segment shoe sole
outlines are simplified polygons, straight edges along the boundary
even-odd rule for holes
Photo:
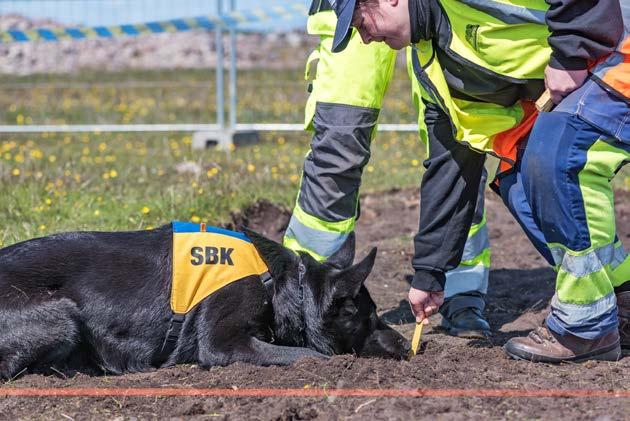
[[[471,330],[451,328],[452,329],[443,329],[448,335],[461,338],[472,339],[487,339],[490,335],[490,331],[476,330]]]
[[[504,352],[513,359],[556,364],[567,362],[573,362],[578,363],[591,360],[606,361],[611,361],[615,362],[621,360],[624,354],[623,353],[619,343],[617,343],[603,349],[584,354],[571,358],[559,358],[547,357],[531,353],[521,350],[510,351],[504,346]]]

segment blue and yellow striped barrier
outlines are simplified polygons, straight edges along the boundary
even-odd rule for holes
[[[218,16],[205,16],[190,18],[174,19],[166,21],[119,25],[107,27],[102,26],[85,28],[57,28],[47,29],[43,28],[24,31],[14,30],[0,31],[0,44],[4,43],[42,41],[53,41],[73,39],[77,40],[84,39],[112,38],[123,36],[138,36],[148,34],[183,32],[198,29],[212,30],[218,27],[235,28],[244,23],[253,23],[267,21],[292,19],[306,17],[309,9],[303,4],[293,4],[291,5],[282,5],[266,8],[255,8],[248,10],[231,12]]]

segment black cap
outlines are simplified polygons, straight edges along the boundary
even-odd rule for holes
[[[351,32],[351,25],[357,0],[329,0],[337,16],[337,23],[333,43],[332,52],[339,52],[344,50],[350,38]]]

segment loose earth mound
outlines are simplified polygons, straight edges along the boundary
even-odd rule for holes
[[[542,322],[554,289],[553,273],[526,240],[520,229],[496,197],[488,193],[487,211],[493,252],[493,267],[486,313],[496,334],[488,341],[456,339],[429,330],[424,339],[423,353],[409,362],[390,361],[339,356],[327,361],[304,360],[290,367],[257,367],[241,363],[205,371],[193,366],[182,366],[149,373],[112,377],[67,376],[62,373],[57,376],[26,375],[1,387],[25,387],[139,387],[266,388],[464,388],[575,389],[630,390],[630,357],[618,363],[593,362],[555,366],[510,360],[504,356],[500,346],[511,337],[524,334]],[[501,418],[624,419],[630,412],[630,399],[591,398],[230,398],[4,398],[0,399],[0,418],[83,419],[112,417],[219,419],[360,419],[367,416],[379,419],[409,419],[424,416],[440,419]],[[410,338],[414,325],[405,298],[411,273],[412,236],[417,228],[418,214],[417,191],[403,190],[365,197],[362,202],[362,216],[357,229],[359,247],[356,258],[364,256],[371,246],[378,245],[379,253],[375,269],[368,281],[368,286],[385,319]],[[263,201],[233,219],[235,224],[244,223],[279,240],[288,221],[289,213]],[[618,233],[628,247],[630,241],[630,194],[618,193]],[[439,324],[439,315],[432,325]]]

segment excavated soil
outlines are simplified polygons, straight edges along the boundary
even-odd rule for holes
[[[553,273],[527,241],[517,225],[494,194],[488,193],[487,209],[493,253],[493,264],[486,314],[495,333],[490,340],[469,340],[450,337],[429,330],[424,337],[424,353],[407,362],[338,356],[327,361],[303,360],[290,367],[262,367],[240,364],[203,370],[193,365],[117,377],[77,375],[73,377],[26,375],[1,387],[164,387],[245,388],[260,387],[283,388],[325,387],[330,388],[569,388],[630,390],[630,357],[616,363],[596,362],[556,365],[536,364],[508,359],[500,348],[511,337],[525,334],[543,321],[553,290]],[[131,418],[307,420],[312,419],[407,419],[419,418],[444,419],[629,419],[630,399],[578,398],[230,398],[108,398],[0,398],[0,419],[74,419]],[[362,216],[357,229],[359,247],[357,258],[361,257],[373,246],[379,246],[377,264],[367,284],[384,318],[409,338],[413,329],[412,319],[405,300],[410,274],[411,238],[417,228],[418,214],[417,190],[402,190],[363,197]],[[234,224],[245,224],[279,240],[288,221],[289,212],[262,201],[240,215],[234,215]],[[629,246],[630,238],[630,194],[618,193],[618,234]]]

